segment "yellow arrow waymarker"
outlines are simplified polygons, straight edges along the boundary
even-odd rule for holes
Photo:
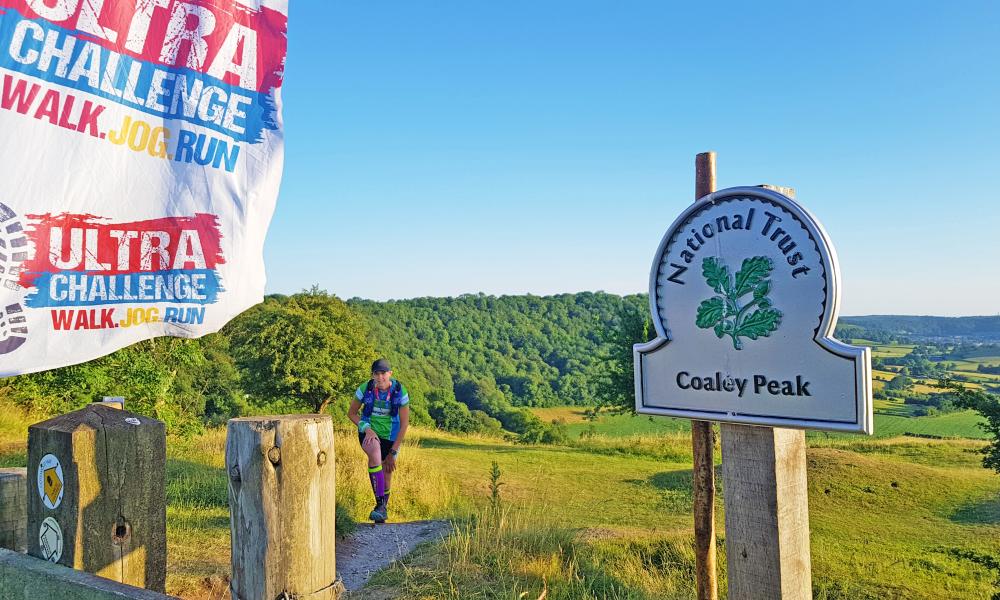
[[[57,467],[52,467],[44,470],[44,492],[50,503],[55,505],[60,493],[62,489],[63,483],[57,471]]]

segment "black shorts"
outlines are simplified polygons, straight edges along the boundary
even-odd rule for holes
[[[381,449],[381,460],[385,461],[391,452],[394,441],[384,439],[379,436],[379,440]],[[366,434],[364,433],[359,433],[359,443],[363,444]]]

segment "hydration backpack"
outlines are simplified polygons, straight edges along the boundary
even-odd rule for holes
[[[370,379],[366,386],[363,398],[363,418],[368,419],[372,414],[376,397],[374,381]],[[395,417],[397,416],[399,408],[398,402],[401,390],[401,385],[397,380],[393,379],[389,390],[388,401],[390,404],[390,416]]]

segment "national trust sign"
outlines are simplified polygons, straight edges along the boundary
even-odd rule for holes
[[[656,251],[650,275],[650,306],[657,339],[634,346],[637,412],[694,419],[786,427],[873,433],[870,349],[843,344],[832,337],[838,314],[840,281],[835,251],[820,223],[808,211],[784,195],[763,188],[739,187],[715,192],[698,200],[680,215],[667,232]]]

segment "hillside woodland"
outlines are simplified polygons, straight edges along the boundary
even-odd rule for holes
[[[353,389],[366,379],[373,358],[386,356],[411,394],[413,422],[456,432],[515,436],[524,442],[559,441],[564,435],[558,423],[540,421],[528,408],[572,406],[629,410],[633,402],[631,345],[652,337],[647,296],[587,292],[549,296],[490,296],[481,294],[381,302],[358,299],[344,300],[315,288],[292,295],[272,295],[234,319],[219,333],[193,340],[162,338],[145,341],[84,364],[3,380],[0,396],[38,414],[65,412],[106,396],[125,396],[131,410],[162,419],[174,433],[192,432],[234,416],[268,413],[329,411],[336,415],[345,415]],[[856,317],[843,319],[837,336],[883,343],[906,342],[925,334],[940,341],[917,347],[907,356],[878,358],[874,366],[893,376],[879,392],[884,397],[912,400],[936,411],[955,409],[953,397],[913,387],[915,378],[946,377],[951,360],[1000,355],[1000,345],[962,340],[963,332],[1000,331],[1000,317],[957,318],[917,317]],[[980,370],[1000,369],[1000,365],[985,364]],[[941,336],[955,336],[956,342],[941,342]]]

